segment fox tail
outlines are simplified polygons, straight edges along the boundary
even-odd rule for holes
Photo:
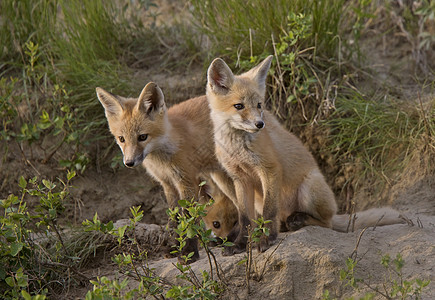
[[[363,211],[350,215],[349,214],[335,215],[332,220],[332,229],[341,232],[351,232],[357,229],[362,229],[366,227],[372,227],[396,224],[401,224],[408,223],[409,225],[413,225],[412,221],[398,211],[388,207],[382,208],[374,208]]]

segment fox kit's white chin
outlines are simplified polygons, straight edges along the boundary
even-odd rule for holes
[[[234,128],[240,130],[250,133],[256,133],[260,131],[261,131],[262,128],[258,128],[255,126],[251,126],[247,124],[242,124],[241,127],[239,123],[235,123],[236,126],[233,126]]]
[[[247,129],[243,129],[247,132],[252,133],[256,133],[260,132],[261,129],[255,128],[245,128]]]

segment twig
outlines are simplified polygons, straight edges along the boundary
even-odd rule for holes
[[[258,276],[258,281],[260,281],[262,279],[265,272],[266,267],[269,260],[276,251],[283,241],[285,239],[281,239],[275,248],[270,254],[267,258],[263,266],[262,273],[261,271],[259,278]]]
[[[64,134],[64,138],[62,140],[53,150],[53,151],[42,160],[42,164],[46,164],[59,149],[62,146],[66,139],[66,134]]]
[[[364,233],[367,229],[369,227],[365,227],[360,233],[358,238],[357,241],[357,242],[353,251],[349,257],[354,260],[356,260],[357,256],[358,247],[362,237]]]
[[[393,299],[387,295],[389,294],[387,294],[382,292],[377,288],[373,288],[370,284],[366,283],[363,279],[362,283],[367,287],[373,291],[377,293],[378,293],[384,297],[386,298],[384,299]],[[383,287],[386,292],[387,290],[385,284],[385,282],[383,282]]]
[[[377,221],[373,227],[373,231],[376,231],[374,230],[378,227],[377,226],[382,219],[384,218],[385,214],[383,214]]]
[[[95,277],[89,277],[86,275],[77,270],[75,267],[71,266],[68,265],[63,263],[50,261],[51,262],[41,262],[42,265],[49,266],[55,266],[67,268],[67,270],[71,270],[74,273],[78,275],[87,280],[89,280]]]
[[[18,145],[24,160],[25,160],[25,163],[32,167],[36,172],[39,175],[37,176],[41,176],[41,174],[34,166],[27,158],[26,155],[25,155],[20,143],[18,141],[17,143]]]
[[[352,232],[354,232],[354,226],[356,218],[355,211],[355,203],[353,202],[351,202],[348,225],[346,231],[347,232],[349,232],[349,229],[352,228]]]
[[[51,222],[53,226],[53,228],[65,252],[68,256],[71,256],[64,243],[62,237],[59,232],[57,226],[57,222],[55,220],[51,220]]]
[[[404,220],[408,225],[409,226],[414,226],[414,222],[410,219],[404,215],[402,214],[400,214],[399,217],[400,218]],[[417,219],[417,223],[421,222],[418,217]],[[419,228],[420,226],[420,224],[418,224]],[[422,226],[420,227],[422,228],[424,227]]]
[[[216,267],[216,272],[219,279],[226,285],[228,285],[228,284],[224,275],[220,271],[220,267],[217,262],[216,258],[213,252],[208,248],[208,249]]]
[[[423,224],[419,218],[418,216],[417,219],[417,224],[419,228],[423,228]]]
[[[207,246],[202,240],[201,242],[207,255],[210,269],[211,280],[213,280],[213,266],[211,260],[210,251]],[[218,271],[217,272],[218,274]]]
[[[246,281],[248,294],[250,294],[250,276],[252,261],[252,234],[251,225],[248,225],[247,228],[248,235],[247,252],[247,260],[245,274],[246,272]]]

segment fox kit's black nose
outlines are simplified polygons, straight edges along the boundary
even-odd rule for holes
[[[126,166],[132,168],[130,167],[134,167],[134,161],[129,161],[125,162],[125,164]]]
[[[264,122],[262,121],[257,121],[256,123],[255,121],[255,125],[258,129],[262,129],[264,126]]]

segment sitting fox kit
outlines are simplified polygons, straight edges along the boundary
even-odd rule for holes
[[[234,226],[228,235],[229,240],[234,240],[235,247],[225,249],[226,254],[242,252],[246,249],[247,235],[247,225],[259,215],[273,222],[266,224],[270,230],[269,236],[260,240],[259,251],[265,251],[276,238],[279,231],[295,230],[308,225],[316,225],[344,232],[348,231],[349,215],[336,215],[337,205],[332,191],[326,182],[313,157],[306,149],[298,138],[284,128],[270,112],[264,110],[264,104],[267,74],[273,57],[269,56],[257,66],[242,75],[235,76],[225,62],[218,58],[213,61],[208,69],[207,98],[209,102],[214,131],[214,135],[217,158],[233,179],[236,195],[234,203],[237,209],[239,226]],[[389,208],[379,208],[356,213],[355,229],[370,226],[405,223],[405,219],[396,210]],[[223,220],[231,220],[232,210],[227,210],[225,215],[220,215]]]
[[[264,109],[266,78],[272,59],[271,55],[257,66],[242,75],[235,76],[225,62],[218,58],[213,61],[208,70],[207,97],[209,102],[214,129],[214,135],[217,158],[233,179],[236,193],[236,204],[240,226],[235,227],[228,237],[234,238],[235,247],[226,249],[228,254],[245,251],[247,236],[246,226],[256,217],[255,207],[262,207],[261,215],[272,222],[267,224],[270,231],[269,236],[260,241],[260,250],[265,251],[277,237],[282,222],[294,230],[307,225],[316,225],[332,228],[331,220],[337,209],[333,194],[320,171],[314,159],[297,138],[282,127],[273,115]],[[255,198],[260,198],[260,203],[256,203]],[[256,192],[262,197],[255,197]]]
[[[150,82],[144,88],[138,98],[125,98],[114,95],[100,88],[96,89],[98,99],[104,107],[110,130],[122,151],[124,163],[127,167],[134,167],[142,164],[150,175],[162,185],[169,207],[177,207],[179,199],[198,199],[200,176],[207,178],[211,177],[225,185],[222,189],[234,194],[232,183],[216,159],[214,153],[213,133],[208,104],[205,96],[188,100],[167,109],[161,89],[154,83]],[[185,253],[196,252],[191,261],[197,260],[199,256],[196,241],[191,241],[190,246],[185,247]]]

